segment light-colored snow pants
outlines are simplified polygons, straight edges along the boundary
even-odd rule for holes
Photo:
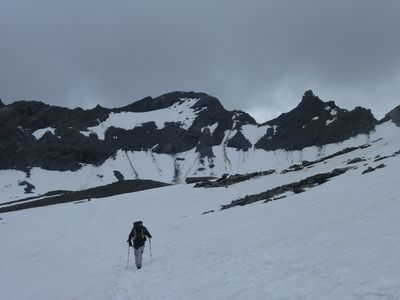
[[[144,244],[143,246],[137,249],[134,248],[135,264],[137,268],[141,268],[142,264],[142,258],[144,250],[144,246],[145,248]]]

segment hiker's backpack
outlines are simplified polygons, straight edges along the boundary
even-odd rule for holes
[[[133,240],[146,240],[146,238],[144,234],[144,228],[141,221],[136,221],[138,222],[134,222],[133,235]]]

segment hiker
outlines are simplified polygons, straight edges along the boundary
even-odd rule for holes
[[[134,247],[135,262],[137,269],[140,269],[142,265],[142,255],[144,250],[146,238],[146,235],[149,239],[153,238],[145,226],[143,226],[143,222],[141,221],[137,221],[133,223],[133,227],[129,235],[128,239],[129,247]],[[133,245],[132,243],[133,240]]]

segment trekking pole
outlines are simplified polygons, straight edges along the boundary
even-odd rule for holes
[[[128,244],[128,250],[127,265],[126,267],[128,270],[129,266],[129,261],[130,251],[130,247]]]
[[[150,251],[151,263],[152,261],[152,256],[151,243],[151,238],[149,238]]]

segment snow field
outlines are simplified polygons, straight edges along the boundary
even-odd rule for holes
[[[79,204],[69,203],[9,213],[0,215],[0,290],[2,299],[34,300],[51,299],[99,299],[114,300],[137,299],[360,299],[400,299],[400,238],[397,231],[400,226],[399,176],[400,155],[373,162],[377,156],[390,156],[400,149],[400,138],[397,127],[389,123],[379,127],[370,137],[361,136],[337,145],[329,145],[321,149],[315,147],[292,153],[278,151],[264,155],[257,164],[256,151],[244,152],[227,150],[231,170],[240,170],[240,166],[248,166],[246,170],[259,167],[257,171],[278,168],[275,174],[259,177],[224,188],[195,188],[191,185],[178,185],[84,202]],[[172,178],[176,160],[169,156],[155,156],[150,152],[119,152],[115,158],[98,168],[87,166],[77,172],[48,172],[32,168],[30,182],[39,186],[41,191],[51,188],[64,189],[86,188],[114,180],[111,172],[118,170],[129,178],[135,178],[136,174],[158,174],[159,178]],[[220,206],[246,195],[255,194],[320,173],[347,166],[355,168],[301,194],[286,193],[286,198],[266,203],[258,202],[250,205],[219,211]],[[134,258],[131,250],[129,269],[126,268],[128,249],[126,242],[133,220],[142,219],[153,236],[151,262],[148,242],[145,249],[143,267],[139,272],[133,266]],[[341,155],[300,171],[283,174],[279,172],[290,165],[322,154],[328,155],[346,147],[361,145],[370,142],[372,146]],[[2,193],[11,196],[23,187],[12,185],[24,173],[16,171],[0,171],[5,183]],[[179,156],[186,159],[179,166],[181,174],[188,174],[197,167],[196,152],[188,152]],[[376,166],[382,163],[387,166],[367,174],[360,174],[369,166]],[[362,156],[366,161],[348,165],[348,160]],[[222,163],[216,162],[215,173],[223,172]]]
[[[178,185],[76,204],[70,203],[1,215],[0,236],[2,243],[0,259],[0,288],[4,299],[173,299],[400,299],[400,239],[398,235],[400,203],[398,199],[399,180],[397,176],[400,163],[399,156],[385,160],[387,167],[361,176],[361,169],[352,170],[306,192],[268,203],[260,203],[219,211],[219,206],[253,191],[261,191],[282,182],[282,174],[275,174],[248,181],[226,188],[196,189],[189,185]],[[126,269],[128,247],[125,242],[133,220],[142,219],[153,236],[152,245],[153,260],[150,262],[149,243],[145,247],[143,269],[135,271],[132,251],[129,269]],[[310,169],[304,172],[315,172],[336,167],[339,157],[317,170]],[[296,180],[299,172],[284,174]],[[201,215],[210,209],[216,212]],[[374,151],[369,147],[362,151]]]

